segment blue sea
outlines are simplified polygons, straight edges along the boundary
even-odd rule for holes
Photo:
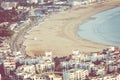
[[[113,9],[112,9],[101,12],[93,16],[91,16],[91,19],[87,20],[82,24],[80,26],[78,31],[78,35],[83,38],[94,42],[105,44],[107,45],[120,46],[120,7],[118,7]]]

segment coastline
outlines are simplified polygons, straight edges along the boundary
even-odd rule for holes
[[[36,28],[36,27],[32,29],[29,33],[29,35],[26,35],[27,39],[25,40],[24,45],[26,46],[26,50],[27,54],[32,56],[35,55],[33,54],[38,55],[45,52],[46,51],[51,51],[53,52],[53,56],[65,56],[71,53],[73,49],[74,50],[77,49],[81,51],[81,52],[86,51],[84,52],[89,52],[100,51],[105,48],[109,46],[106,45],[97,43],[86,40],[78,36],[77,32],[78,28],[78,25],[80,25],[85,21],[89,19],[93,15],[108,9],[114,8],[120,5],[120,1],[118,0],[106,1],[105,0],[104,4],[96,3],[91,4],[93,5],[85,5],[88,7],[83,9],[81,8],[80,8],[77,10],[75,10],[75,9],[71,11],[72,10],[56,13],[58,14],[53,15],[42,23],[38,24],[39,27]],[[35,36],[37,40],[30,40],[30,38],[34,38]],[[64,16],[62,16],[66,14],[68,15]],[[105,6],[102,6],[103,5]],[[100,7],[97,7],[98,6]],[[48,35],[49,34],[51,35]]]

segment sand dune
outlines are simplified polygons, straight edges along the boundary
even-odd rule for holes
[[[54,15],[52,15],[46,20],[42,23],[38,24],[38,26],[33,28],[29,33],[29,35],[26,35],[26,39],[27,38],[24,43],[25,46],[26,44],[26,48],[27,54],[28,54],[32,56],[38,54],[38,55],[44,53],[46,51],[52,51],[54,56],[64,56],[70,54],[72,51],[73,50],[79,49],[82,52],[87,52],[100,51],[109,46],[102,44],[100,44],[86,40],[83,39],[78,36],[77,33],[78,26],[86,20],[91,18],[89,17],[97,13],[108,9],[113,8],[120,5],[120,0],[107,0],[103,3],[95,3],[86,5],[82,7],[78,6],[77,6],[70,10],[66,11],[60,12]]]

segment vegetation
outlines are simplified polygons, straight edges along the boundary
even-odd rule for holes
[[[0,9],[0,23],[5,22],[14,22],[18,21],[18,13],[13,6],[12,10],[5,10],[1,8]]]
[[[56,57],[54,58],[55,66],[55,71],[61,72],[62,70],[60,63],[61,62],[65,61],[69,61],[70,59],[70,57],[64,56],[62,57]]]
[[[9,29],[4,28],[0,28],[0,37],[12,37],[12,36],[14,33],[15,32]]]

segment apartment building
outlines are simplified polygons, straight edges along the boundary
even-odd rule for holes
[[[10,75],[11,71],[14,71],[16,67],[15,58],[16,57],[7,57],[5,58],[7,59],[3,60],[3,64],[5,73],[5,75]]]
[[[76,69],[70,69],[72,70],[64,71],[63,72],[63,80],[82,80],[86,79],[86,75],[87,77],[89,73],[88,70],[80,69],[74,70]]]

